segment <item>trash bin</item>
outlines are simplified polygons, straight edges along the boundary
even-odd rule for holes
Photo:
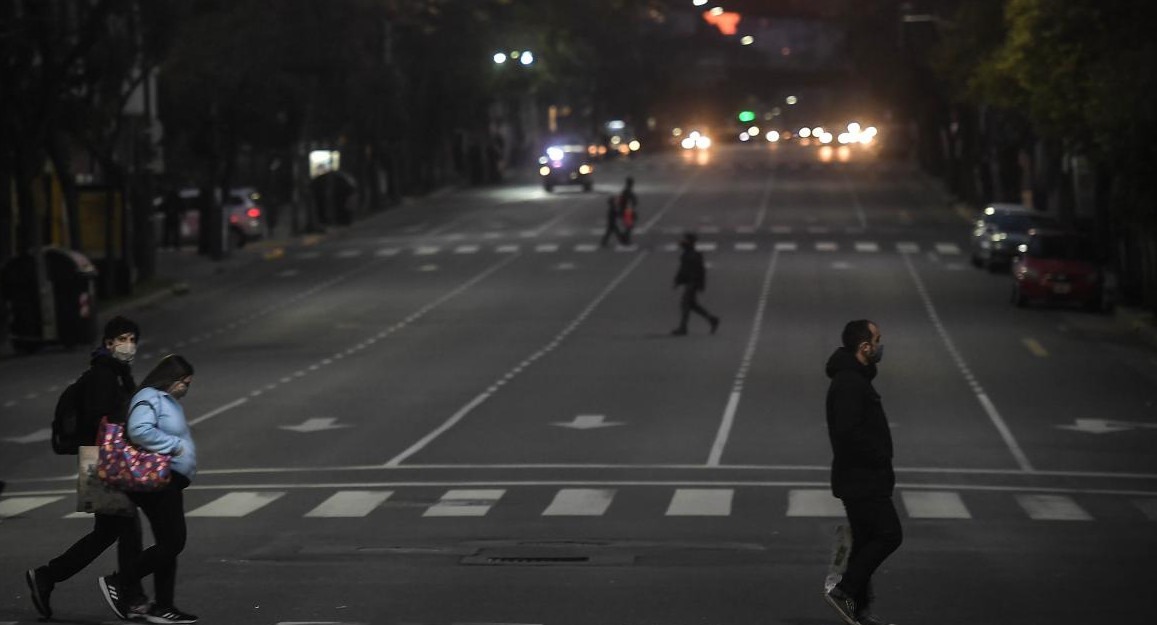
[[[0,283],[9,312],[10,337],[13,347],[19,351],[31,351],[46,343],[58,343],[67,347],[94,343],[97,338],[96,282],[98,273],[92,262],[84,255],[74,251],[46,246],[42,251],[45,270],[50,289],[47,305],[51,304],[55,319],[46,324],[42,314],[37,275],[37,266],[31,253],[12,258],[0,271]]]

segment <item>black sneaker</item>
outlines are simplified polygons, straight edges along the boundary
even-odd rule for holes
[[[188,624],[195,623],[199,620],[197,616],[183,612],[174,607],[163,607],[154,605],[145,613],[144,617],[147,622],[157,624]]]
[[[720,324],[720,317],[714,317],[709,320],[710,326],[710,334],[716,334],[718,328]]]
[[[891,625],[891,624],[872,613],[866,610],[862,610],[856,617],[860,625]]]
[[[826,600],[839,614],[848,625],[862,625],[856,618],[857,608],[855,600],[850,596],[846,594],[837,586],[824,595]]]
[[[39,568],[26,570],[26,580],[31,592],[31,598],[37,610],[44,618],[49,619],[52,617],[52,611],[50,603],[50,597],[51,593],[54,588],[54,583],[48,579],[47,574],[46,567],[37,567]]]
[[[117,617],[123,620],[127,618],[128,610],[126,599],[119,584],[116,580],[115,575],[109,575],[98,578],[98,584],[104,597],[106,602]]]
[[[687,335],[687,328],[677,328],[671,332],[671,336],[683,336]]]
[[[126,620],[133,621],[143,622],[147,620],[147,614],[151,607],[150,602],[145,598],[127,608]]]

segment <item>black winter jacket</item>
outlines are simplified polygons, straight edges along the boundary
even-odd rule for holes
[[[880,396],[871,384],[877,370],[874,364],[864,365],[857,360],[853,352],[840,348],[829,358],[825,371],[831,380],[826,401],[826,412],[829,436],[833,453],[831,484],[833,496],[843,499],[891,497],[895,481],[892,463],[893,449],[889,426]]]
[[[102,417],[108,416],[110,421],[124,423],[126,416],[127,405],[137,388],[128,365],[117,360],[105,349],[98,349],[93,354],[80,397],[80,404],[78,430],[78,441],[96,441],[98,427]]]
[[[680,264],[674,282],[676,286],[685,285],[692,288],[696,291],[704,291],[706,286],[706,270],[702,254],[693,248],[685,248],[680,257]]]

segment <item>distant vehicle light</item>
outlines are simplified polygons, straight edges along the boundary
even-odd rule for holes
[[[851,156],[851,151],[849,147],[845,146],[840,146],[837,150],[837,159],[841,162],[846,162],[850,160]]]
[[[849,143],[853,141],[851,134],[847,132],[838,134],[837,141],[841,144],[845,144]]]
[[[624,121],[620,120],[612,120],[607,123],[607,128],[611,130],[621,130],[625,129],[626,125]]]
[[[493,56],[493,62],[496,64],[504,64],[507,59],[506,53],[495,53]]]
[[[628,145],[630,151],[637,151],[641,149],[641,143],[637,140],[632,140]]]
[[[995,213],[995,208],[990,206],[985,208],[984,213],[987,215],[994,215]]]
[[[715,16],[719,16],[723,14],[725,12],[723,8],[721,7],[715,7],[710,10],[711,15]]]
[[[830,144],[833,140],[833,135],[829,132],[824,132],[819,139],[821,143],[826,144]]]
[[[239,216],[235,215],[230,215],[230,223],[236,224],[240,222]]]
[[[794,105],[798,102],[798,98],[796,96],[792,95],[793,96],[788,96],[785,100],[786,104],[790,105]]]
[[[539,158],[539,163],[542,165],[546,165],[549,161],[549,159],[545,156],[543,156]],[[594,150],[593,145],[591,149],[590,150],[593,154]]]
[[[689,135],[688,136],[692,139],[696,139],[700,137],[701,133],[698,131],[691,131]]]
[[[776,131],[769,131],[765,134],[767,142],[777,142],[780,138],[780,134]]]
[[[859,137],[859,142],[864,145],[868,145],[873,141],[873,137],[870,135],[862,133]]]
[[[622,139],[620,136],[616,135],[611,137],[610,142],[613,145],[618,145],[621,143]]]
[[[553,161],[561,161],[564,156],[564,152],[562,148],[555,146],[547,147],[546,154],[549,159]]]
[[[682,128],[677,127],[672,130],[672,135],[676,137],[681,136],[683,132]]]
[[[702,6],[706,4],[708,0],[693,0],[693,5],[697,7]]]
[[[682,140],[681,145],[684,149],[691,149],[695,147],[695,138],[687,137]]]
[[[739,140],[742,142],[746,142],[750,140],[750,135],[746,132],[742,132],[739,136]]]
[[[750,45],[754,43],[754,38],[749,35],[741,38],[740,44],[745,46]]]
[[[811,136],[811,129],[806,127],[802,127],[797,133],[799,137],[803,138],[807,138]]]
[[[521,64],[527,66],[531,65],[534,61],[534,57],[533,53],[529,51],[526,51],[521,54],[520,59]]]
[[[878,133],[877,128],[873,126],[869,126],[863,130],[863,134],[870,137],[874,138]]]
[[[628,155],[630,151],[628,146],[625,144],[620,144],[616,150],[622,155]]]
[[[860,132],[861,128],[860,124],[856,122],[851,122],[847,125],[847,129],[849,133],[856,134]]]
[[[551,172],[551,168],[547,166],[543,165],[545,166],[540,167],[539,171],[540,175],[544,176],[548,176]]]
[[[695,139],[695,147],[699,149],[705,149],[709,148],[712,144],[711,138],[704,136],[700,136]]]
[[[250,218],[256,219],[261,216],[261,211],[260,207],[250,207],[246,212],[246,215]]]
[[[751,126],[747,131],[750,137],[755,137],[760,134],[760,130],[758,126]]]
[[[819,137],[823,135],[825,131],[823,127],[818,126],[811,129],[811,134],[815,137]]]
[[[590,174],[592,170],[591,166],[587,164],[584,164],[579,167],[579,173],[585,175]]]
[[[607,149],[605,145],[599,145],[597,149],[597,154],[600,155],[604,155],[607,153]]]
[[[1027,244],[1019,244],[1017,248],[1018,251],[1022,253],[1026,253],[1028,248]]]

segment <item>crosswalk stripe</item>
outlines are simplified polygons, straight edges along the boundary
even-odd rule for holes
[[[606,228],[600,227],[595,228],[591,228],[587,231],[589,235],[594,236],[601,236],[604,232]]]
[[[938,253],[944,255],[959,255],[961,252],[959,246],[954,243],[936,243],[935,248]]]
[[[775,250],[784,251],[796,251],[798,247],[795,242],[775,242]]]
[[[265,506],[283,496],[285,492],[273,491],[234,491],[220,497],[188,513],[188,517],[222,517],[235,518],[245,516]]]
[[[477,253],[480,248],[478,245],[463,245],[455,248],[454,251],[455,254],[470,254]]]
[[[833,252],[838,251],[839,247],[837,243],[828,241],[822,242],[815,242],[815,250],[822,252]]]
[[[877,243],[873,242],[855,242],[854,247],[857,252],[864,252],[873,253],[879,251],[879,247]]]
[[[900,242],[896,244],[896,249],[899,253],[906,254],[914,254],[919,253],[920,250],[919,245],[913,242]]]
[[[360,256],[363,254],[363,250],[354,249],[350,249],[348,250],[344,250],[337,253],[335,257],[342,258],[355,258]]]
[[[597,251],[598,246],[594,244],[585,243],[587,244],[577,244],[574,249],[577,253],[578,252],[588,253]]]
[[[1150,521],[1157,521],[1157,498],[1148,498],[1146,499],[1139,499],[1133,500],[1133,504],[1143,512]]]
[[[520,246],[516,245],[503,245],[497,247],[496,250],[499,253],[518,253],[520,250]]]
[[[841,502],[832,495],[828,489],[793,489],[789,493],[787,516],[792,517],[843,517],[845,513]]]
[[[77,511],[78,512],[72,512],[64,515],[63,519],[88,519],[93,517],[92,513],[81,512]]]
[[[559,248],[558,244],[549,243],[547,244],[539,244],[535,246],[535,251],[540,253],[544,252],[549,253],[557,252]]]
[[[502,489],[452,489],[443,494],[439,502],[426,510],[423,516],[436,517],[484,516],[506,491]]]
[[[615,495],[615,489],[587,489],[569,488],[559,490],[549,506],[542,512],[542,516],[600,516],[605,514]]]
[[[396,248],[382,248],[377,251],[374,255],[381,257],[390,257],[395,256],[399,254],[401,250]]]
[[[902,491],[901,496],[909,516],[913,518],[958,519],[970,519],[971,515],[958,493],[941,491]]]
[[[696,249],[700,251],[715,251],[717,248],[717,244],[714,242],[701,242],[696,244]]]
[[[13,497],[0,500],[0,518],[13,517],[60,500],[64,498],[63,496],[34,496],[30,497]]]
[[[414,250],[414,254],[419,256],[436,254],[441,251],[441,248],[436,246],[420,246]]]
[[[1093,518],[1069,496],[1044,494],[1021,494],[1015,496],[1018,503],[1033,520],[1089,521]]]
[[[734,244],[734,249],[737,251],[754,251],[757,249],[757,245],[752,242],[738,242]]]
[[[339,491],[327,499],[305,515],[307,517],[335,518],[340,517],[363,517],[367,515],[389,498],[394,491],[372,491],[356,490],[354,491]]]
[[[731,512],[734,489],[703,489],[681,488],[676,490],[666,512],[666,516],[729,516]]]

